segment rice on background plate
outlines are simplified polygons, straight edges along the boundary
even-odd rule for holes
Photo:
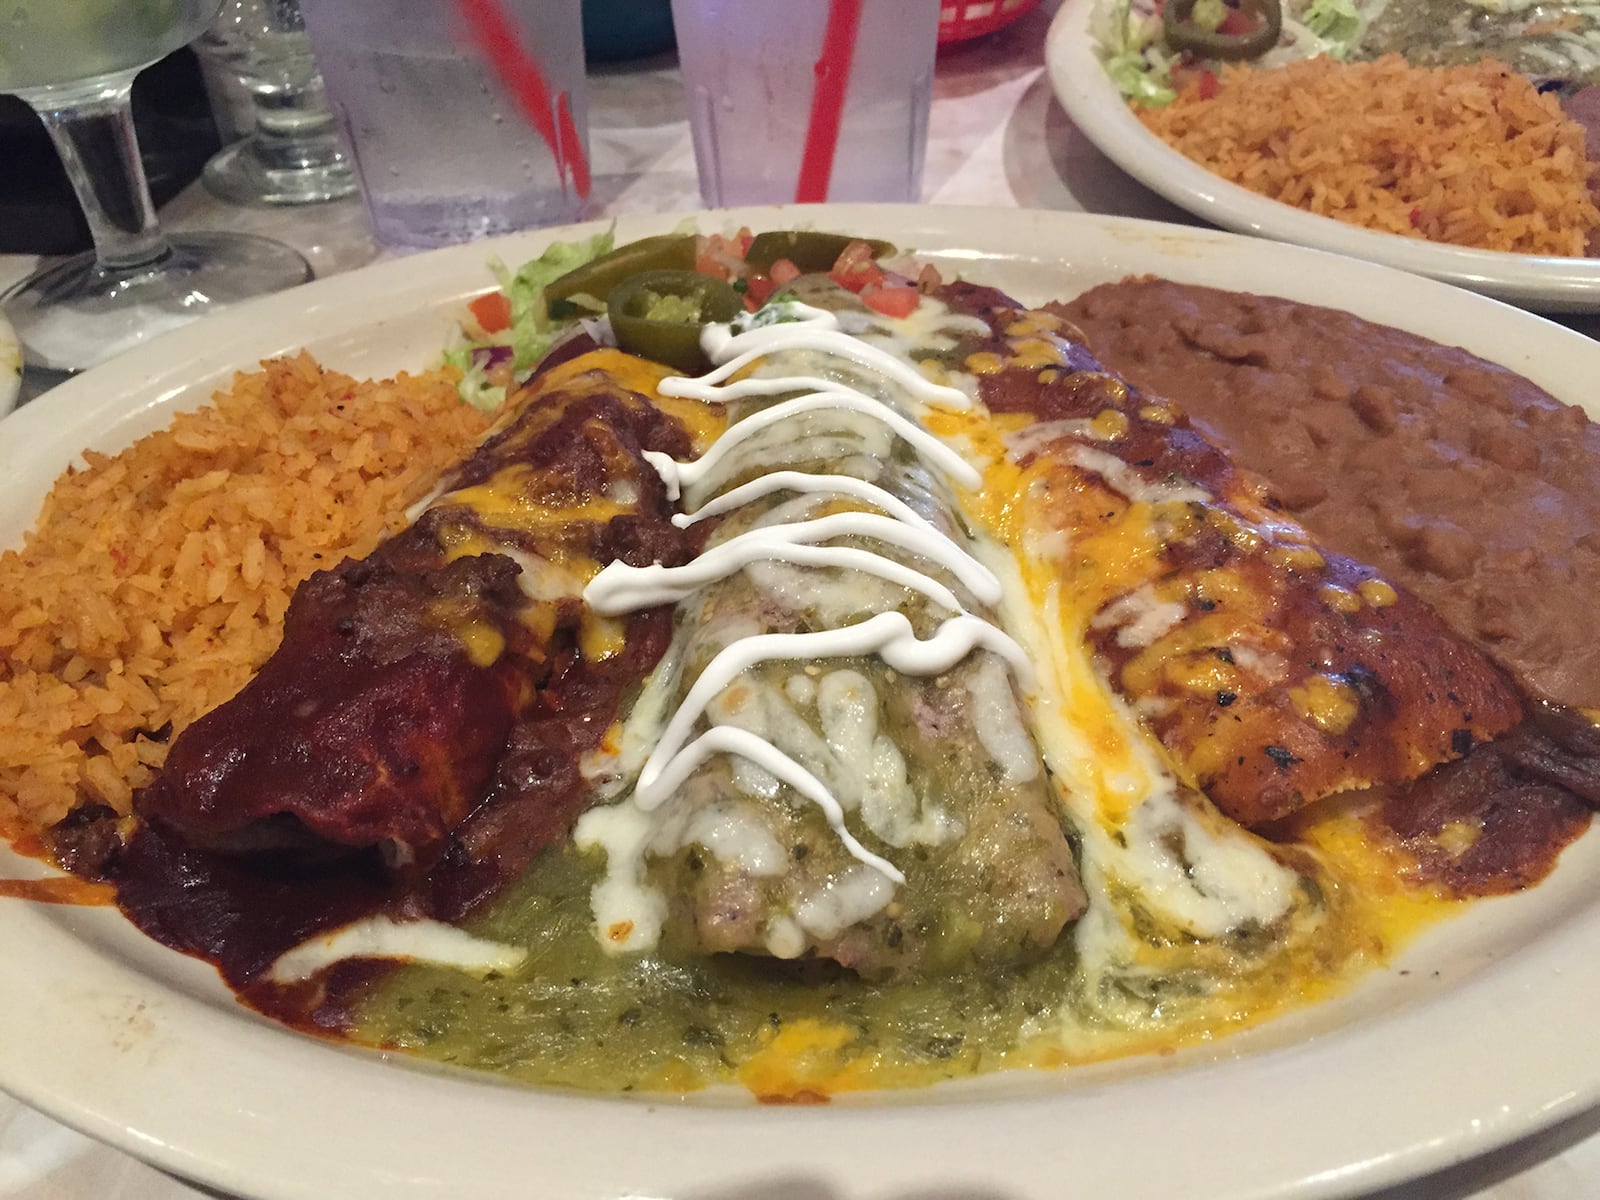
[[[1213,86],[1192,82],[1169,106],[1133,109],[1142,123],[1176,150],[1223,178],[1280,202],[1356,225],[1428,240],[1520,254],[1583,256],[1600,217],[1591,194],[1583,128],[1562,113],[1556,98],[1540,93],[1527,79],[1490,60],[1459,67],[1415,68],[1396,54],[1368,62],[1340,62],[1324,57],[1263,69],[1242,65],[1225,67]]]
[[[115,456],[86,452],[87,466],[58,478],[22,548],[0,553],[0,832],[36,834],[81,804],[102,804],[126,814],[134,793],[163,761],[172,735],[238,691],[277,646],[291,593],[304,578],[348,555],[362,556],[404,521],[403,513],[491,422],[492,417],[460,403],[453,370],[365,383],[320,368],[309,355],[264,362],[261,372],[240,375],[206,407],[184,415]]]

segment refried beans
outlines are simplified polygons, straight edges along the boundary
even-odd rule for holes
[[[1600,642],[1593,613],[1600,593],[1600,426],[1515,373],[1465,352],[1335,310],[1284,300],[1150,279],[1103,285],[1056,309],[1074,321],[1101,362],[1143,388],[1173,400],[1230,449],[1237,463],[1263,477],[1278,501],[1326,545],[1377,567],[1424,599],[1459,633],[1472,639],[1539,697],[1561,705],[1600,709]]]

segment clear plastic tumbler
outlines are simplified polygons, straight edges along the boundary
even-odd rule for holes
[[[672,0],[702,196],[710,206],[794,201],[816,88],[824,75],[823,46],[833,0]],[[919,198],[941,0],[860,0],[827,198],[834,201],[913,201]]]
[[[337,123],[349,144],[376,240],[391,248],[425,248],[577,219],[583,210],[572,159],[587,156],[585,71],[579,0],[301,0],[300,6]],[[477,40],[471,18],[496,20],[509,36],[502,61],[492,63]],[[534,77],[547,87],[549,127],[562,132],[556,153],[528,114]]]

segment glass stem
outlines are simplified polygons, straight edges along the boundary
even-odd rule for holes
[[[124,77],[108,81],[91,96],[58,101],[41,96],[29,97],[53,139],[90,228],[100,267],[118,273],[157,262],[172,251],[159,227],[137,145],[130,100],[133,74]]]
[[[318,79],[301,86],[252,89],[252,101],[256,120],[255,146],[258,159],[267,170],[292,171],[332,167],[340,161],[341,151],[333,118],[321,83]]]

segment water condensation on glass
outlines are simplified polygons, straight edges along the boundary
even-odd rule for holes
[[[575,219],[581,203],[545,143],[478,54],[465,30],[457,22],[457,6],[428,0],[302,0],[335,116],[349,141],[377,238],[386,245],[421,248]],[[571,0],[516,0],[505,5],[522,46],[538,60],[553,95],[567,94],[573,124],[587,153],[587,109],[579,5]]]
[[[830,5],[789,0],[673,0],[703,199],[712,205],[793,201],[809,119],[815,74]],[[931,0],[874,0],[863,4],[828,196],[831,201],[906,201],[918,198],[926,139],[939,6]]]

